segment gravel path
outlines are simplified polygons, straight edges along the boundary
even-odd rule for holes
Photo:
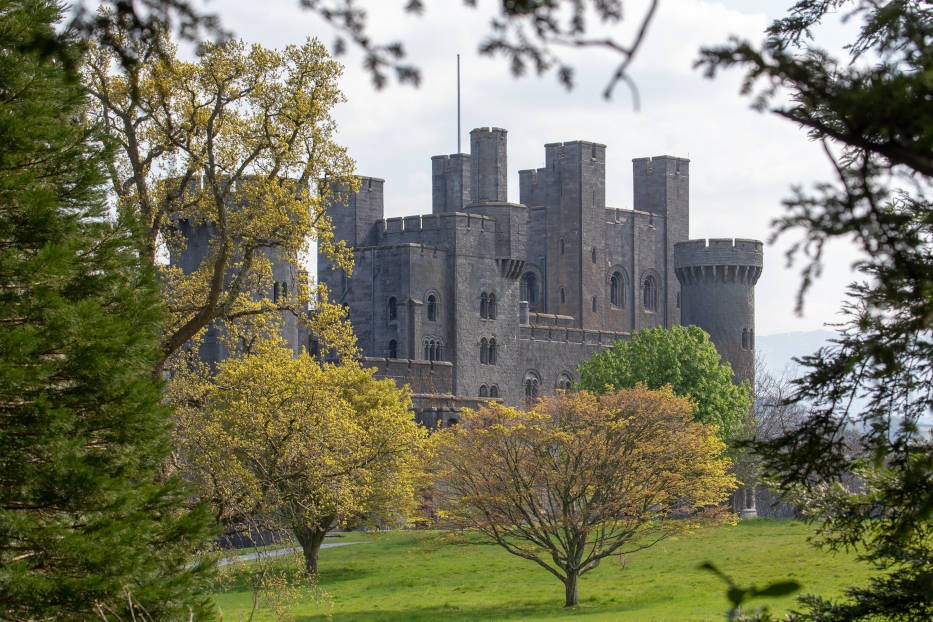
[[[240,562],[254,560],[260,555],[259,551],[250,553],[222,559],[217,563],[221,566]],[[263,556],[273,557],[287,554],[301,549],[298,547],[289,547],[287,548],[275,549],[262,552]],[[358,544],[360,542],[332,542],[330,543],[323,543],[320,548],[323,549],[349,545]]]

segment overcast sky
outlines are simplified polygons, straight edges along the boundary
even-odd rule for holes
[[[607,144],[607,206],[632,208],[631,158],[667,154],[691,158],[691,237],[741,237],[768,240],[771,220],[781,214],[781,201],[794,183],[807,185],[831,175],[821,149],[790,123],[750,109],[748,101],[739,96],[739,74],[734,72],[710,81],[691,68],[701,46],[725,42],[730,33],[758,41],[768,22],[784,14],[787,0],[664,0],[630,71],[640,91],[641,109],[635,112],[629,92],[621,85],[609,103],[600,96],[617,60],[609,53],[576,54],[577,87],[569,93],[551,75],[513,79],[504,60],[478,56],[477,46],[498,3],[480,0],[478,10],[465,9],[460,0],[427,0],[427,11],[419,18],[400,11],[406,0],[361,0],[370,11],[370,31],[375,40],[403,40],[410,58],[423,71],[421,88],[393,84],[381,91],[374,91],[354,49],[341,59],[347,67],[341,84],[348,100],[336,110],[341,141],[349,147],[360,174],[385,178],[386,218],[431,211],[430,156],[456,152],[456,54],[461,53],[463,151],[469,151],[469,129],[494,125],[508,129],[509,200],[518,201],[518,170],[544,166],[544,143],[581,139]],[[814,329],[836,320],[844,285],[853,279],[850,267],[855,257],[845,243],[830,248],[823,276],[808,296],[802,318],[792,311],[801,267],[786,268],[783,251],[792,238],[765,247],[765,268],[756,290],[758,335]],[[317,36],[330,46],[335,34],[314,15],[299,8],[297,0],[216,0],[207,7],[220,13],[224,27],[250,42],[276,47]],[[644,3],[627,1],[626,9],[632,20],[614,32],[627,33]],[[828,43],[840,35],[830,32]]]

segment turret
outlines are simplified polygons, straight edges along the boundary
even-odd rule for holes
[[[754,383],[754,352],[755,312],[754,287],[761,275],[763,263],[763,243],[757,240],[735,239],[712,239],[681,242],[674,246],[675,272],[681,286],[681,324],[696,325],[709,333],[722,358],[732,365],[736,382],[744,380]]]
[[[472,186],[471,199],[472,203],[496,202],[507,202],[507,131],[501,128],[489,127],[475,129],[470,132],[471,144],[472,176]]]

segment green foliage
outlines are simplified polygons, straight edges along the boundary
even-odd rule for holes
[[[819,544],[831,550],[855,548],[880,571],[867,585],[851,588],[842,603],[810,596],[801,619],[838,620],[870,619],[923,620],[933,619],[933,550],[929,545],[933,519],[933,445],[916,424],[933,409],[933,188],[933,10],[927,1],[799,0],[785,18],[774,22],[761,46],[742,41],[704,51],[700,62],[711,76],[721,68],[738,66],[747,70],[743,92],[755,94],[755,104],[793,122],[821,142],[837,176],[834,180],[817,184],[811,193],[798,187],[786,202],[787,214],[776,222],[777,234],[798,230],[803,236],[791,249],[790,258],[805,257],[800,299],[820,272],[823,245],[836,238],[849,238],[864,252],[857,266],[865,281],[851,285],[839,337],[833,345],[801,360],[810,370],[797,384],[793,399],[813,405],[811,417],[794,429],[755,445],[767,468],[787,492],[794,494],[821,525]],[[848,58],[838,59],[820,48],[813,35],[840,13],[859,30],[846,49]],[[860,473],[865,488],[842,486],[847,473]],[[851,404],[866,404],[856,412]]]
[[[126,611],[127,593],[158,619],[207,615],[214,608],[201,589],[209,567],[191,564],[190,552],[209,536],[204,511],[183,512],[188,493],[177,480],[159,481],[160,469],[170,450],[167,411],[160,405],[161,391],[150,370],[158,355],[159,303],[153,268],[141,263],[128,223],[109,222],[101,191],[104,157],[84,119],[85,95],[62,56],[77,59],[74,43],[61,37],[57,56],[45,56],[29,43],[54,39],[60,6],[46,0],[0,1],[0,108],[0,298],[0,613],[0,620],[88,620],[98,606],[114,612]]]
[[[604,392],[608,387],[629,388],[641,383],[654,390],[669,384],[676,395],[688,397],[695,401],[694,417],[697,421],[718,426],[721,438],[728,441],[740,433],[752,404],[749,387],[746,381],[737,386],[733,384],[731,365],[722,362],[707,333],[696,327],[674,326],[668,329],[658,327],[635,332],[630,341],[616,342],[612,348],[597,353],[578,367],[581,377],[580,386],[586,390]]]

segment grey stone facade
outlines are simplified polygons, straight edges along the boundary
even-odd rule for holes
[[[495,396],[508,404],[521,404],[530,396],[547,394],[578,379],[575,367],[597,351],[646,327],[693,323],[710,332],[723,358],[733,364],[739,378],[750,378],[753,369],[754,287],[762,268],[762,243],[754,240],[689,240],[689,160],[668,156],[633,159],[634,202],[631,211],[605,206],[606,146],[583,141],[545,144],[545,167],[520,171],[520,203],[507,202],[507,132],[499,128],[481,128],[471,131],[471,153],[432,157],[432,214],[387,219],[383,218],[383,179],[362,177],[360,191],[344,204],[328,207],[337,237],[353,247],[355,265],[350,277],[319,255],[318,279],[329,287],[336,301],[346,305],[364,355],[383,375],[411,385],[418,419],[431,426],[455,421],[458,408]]]

